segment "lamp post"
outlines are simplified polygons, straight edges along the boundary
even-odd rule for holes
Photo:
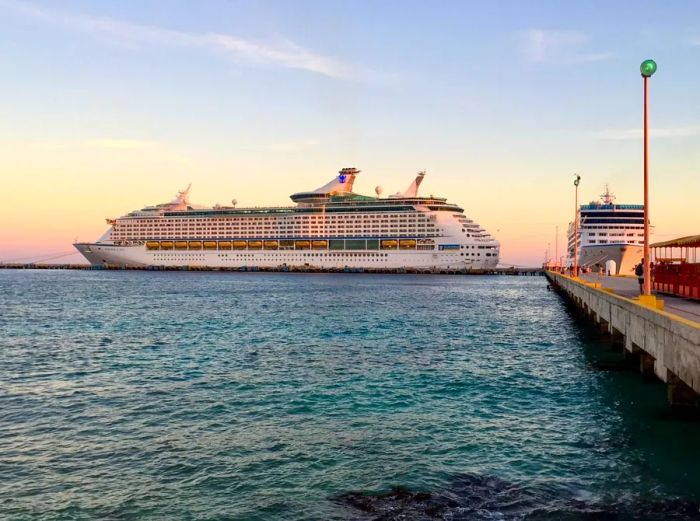
[[[579,232],[578,228],[579,226],[578,191],[578,187],[581,179],[580,175],[575,174],[574,187],[575,185],[575,209],[574,232],[574,248],[573,271],[573,276],[576,277],[578,276],[578,236]]]
[[[643,118],[644,150],[644,245],[643,250],[644,274],[643,295],[651,295],[650,251],[649,230],[650,226],[648,188],[648,125],[648,80],[657,71],[657,65],[655,61],[648,59],[643,61],[640,67],[640,71],[643,78],[644,88],[644,114]]]
[[[558,229],[558,224],[555,228],[555,251],[554,262],[556,266],[556,264],[559,258],[558,243],[558,238],[559,234]]]

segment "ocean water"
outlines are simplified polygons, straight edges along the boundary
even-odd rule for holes
[[[644,384],[636,372],[621,370],[618,355],[581,324],[541,277],[417,276],[399,275],[0,270],[0,519],[85,520],[142,520],[471,519],[482,520],[548,519],[700,519],[700,423],[670,418],[663,384]]]

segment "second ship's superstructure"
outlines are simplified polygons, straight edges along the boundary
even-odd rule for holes
[[[584,267],[607,266],[609,270],[615,274],[631,274],[636,264],[640,262],[643,255],[644,206],[637,204],[615,204],[615,197],[606,186],[600,201],[594,201],[579,207],[579,256],[578,265]],[[574,223],[569,223],[568,252],[570,260],[574,255]]]
[[[76,243],[76,247],[92,264],[101,265],[142,267],[146,266],[259,267],[303,266],[325,268],[351,267],[376,268],[488,268],[497,266],[499,258],[499,243],[479,225],[464,215],[464,210],[443,198],[418,196],[418,190],[425,174],[420,172],[405,192],[382,198],[379,186],[376,198],[353,193],[353,185],[359,170],[346,167],[330,182],[315,191],[297,193],[290,196],[297,206],[281,207],[243,208],[217,205],[211,208],[190,204],[189,187],[168,203],[147,207],[107,221],[111,226],[96,243]]]

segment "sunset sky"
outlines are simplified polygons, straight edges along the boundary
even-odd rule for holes
[[[559,224],[561,254],[574,209],[573,174],[581,174],[581,202],[597,199],[608,182],[620,203],[642,203],[642,83],[638,64],[649,56],[658,62],[658,71],[651,81],[651,170],[653,241],[700,233],[700,6],[697,2],[564,2],[262,1],[31,2],[0,0],[0,261],[57,256],[71,251],[73,240],[94,241],[107,229],[104,219],[169,199],[192,182],[191,200],[201,204],[228,203],[235,197],[241,206],[290,205],[289,194],[323,185],[342,167],[359,167],[356,191],[372,194],[378,184],[389,194],[406,188],[417,170],[428,170],[422,193],[449,197],[502,242],[501,262],[528,265],[540,264]]]

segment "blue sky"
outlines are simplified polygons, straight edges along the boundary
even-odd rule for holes
[[[357,166],[367,173],[364,192],[381,182],[391,191],[405,188],[415,170],[427,168],[426,190],[452,198],[500,238],[513,262],[531,263],[539,259],[557,224],[563,229],[570,218],[572,173],[581,172],[583,200],[597,196],[608,181],[624,202],[638,202],[641,196],[641,80],[637,69],[644,58],[653,57],[660,65],[652,81],[652,161],[658,205],[655,222],[659,238],[698,231],[700,108],[700,5],[695,2],[241,2],[31,2],[0,0],[0,117],[0,145],[8,154],[0,172],[12,179],[19,199],[31,197],[37,180],[62,185],[73,194],[103,199],[110,214],[121,214],[155,198],[166,199],[185,182],[193,181],[204,203],[231,191],[248,204],[285,203],[288,193],[321,185],[341,166]],[[81,225],[69,233],[94,233]],[[534,201],[549,201],[548,205],[531,210]]]

